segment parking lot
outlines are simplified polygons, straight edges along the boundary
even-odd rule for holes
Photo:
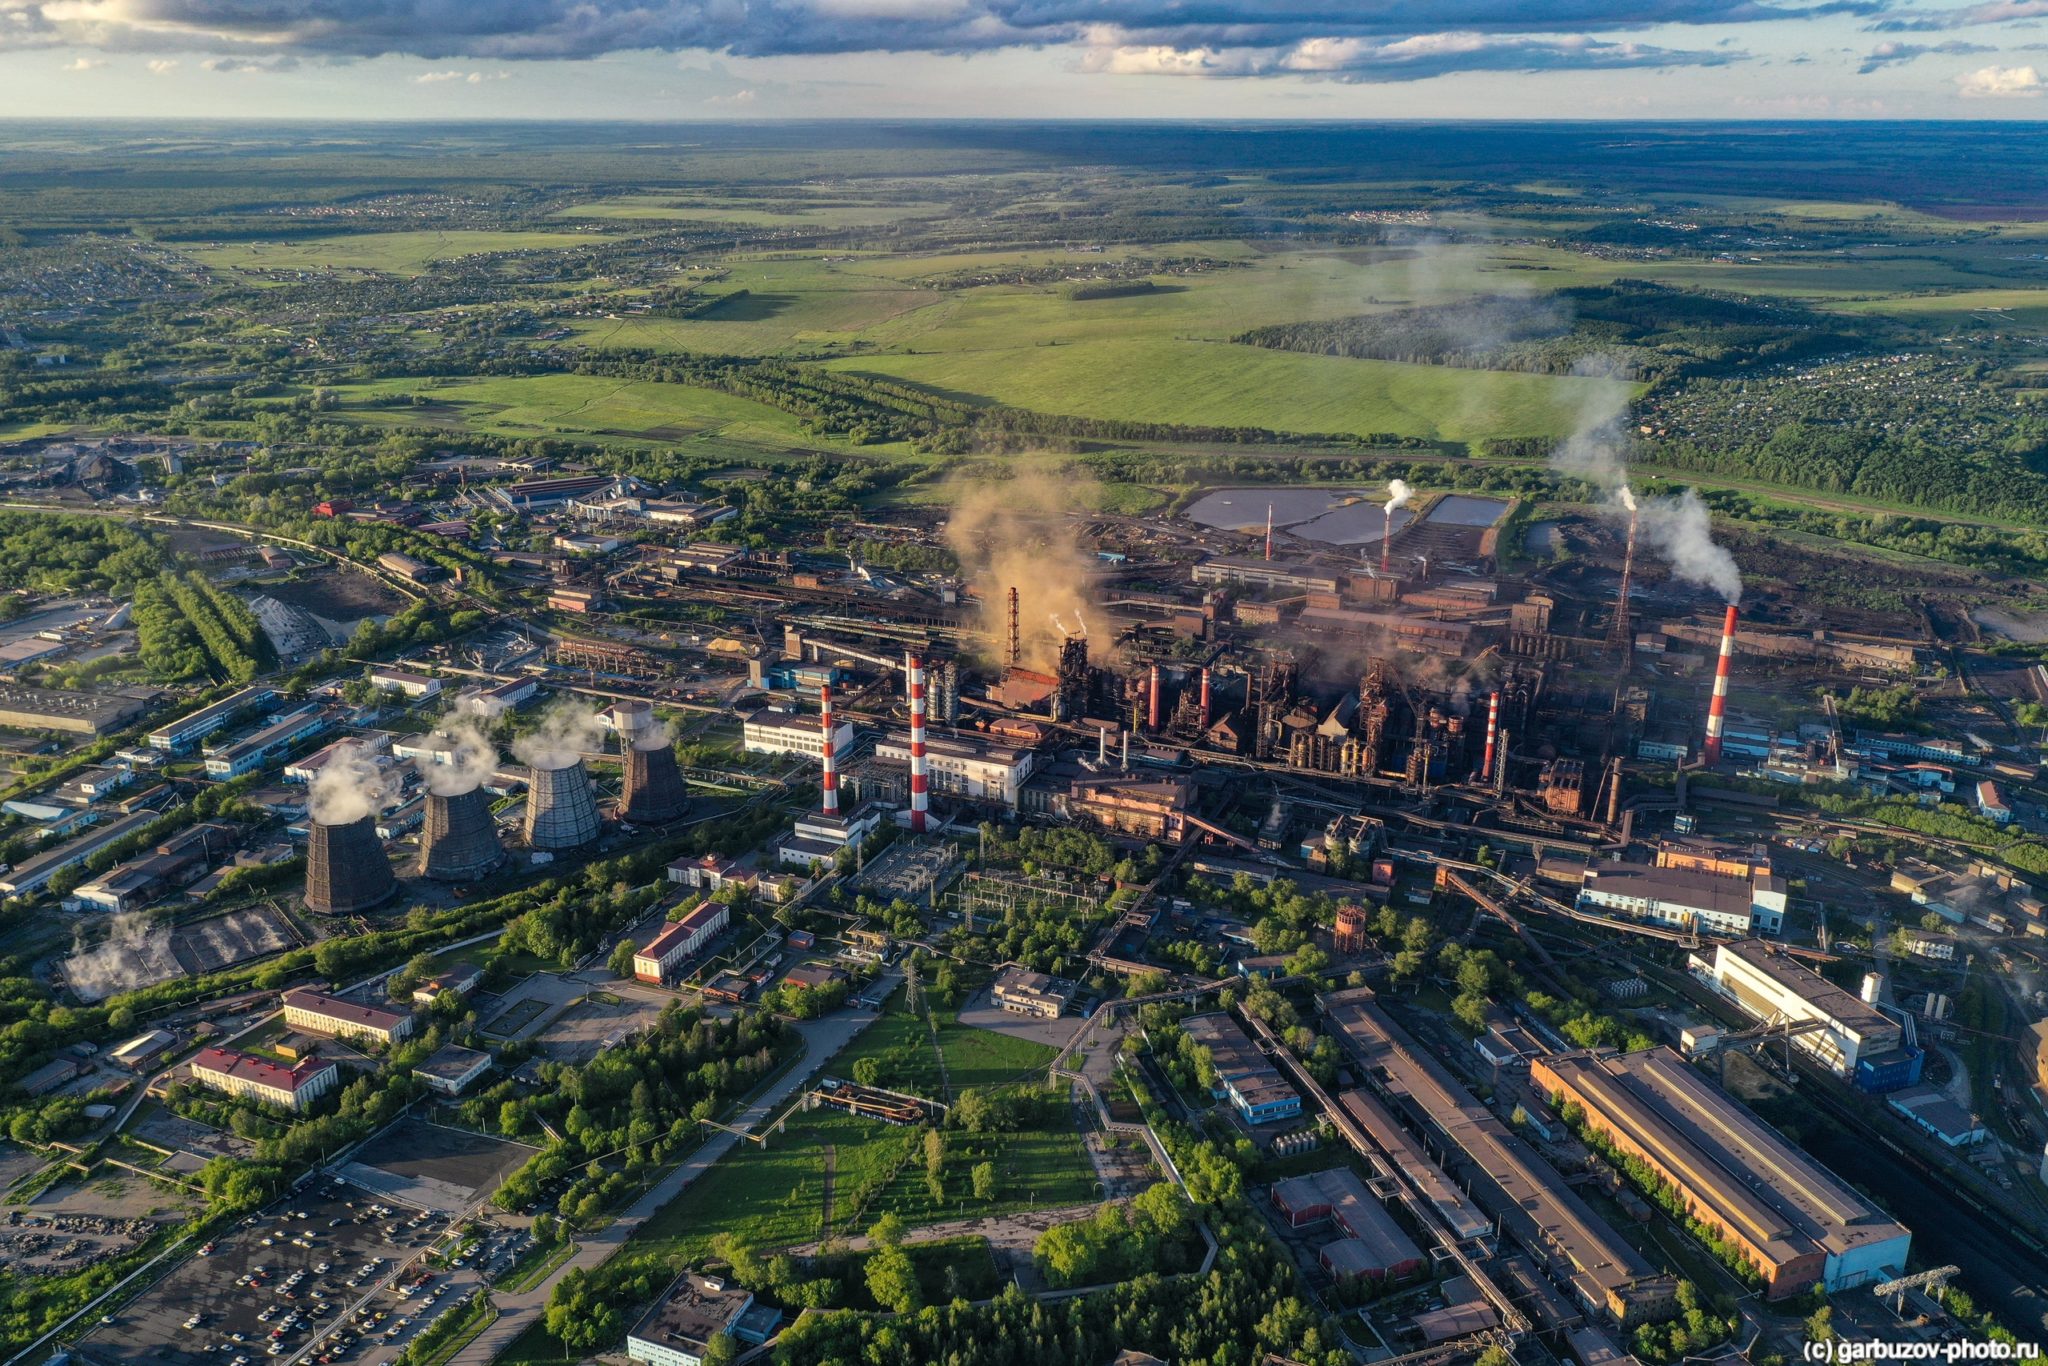
[[[97,1325],[77,1346],[82,1357],[105,1366],[244,1366],[290,1360],[422,1251],[441,1226],[423,1212],[369,1195],[345,1183],[323,1181],[268,1209],[188,1257],[141,1296]]]

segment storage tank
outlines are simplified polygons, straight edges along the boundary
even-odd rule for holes
[[[331,824],[316,822],[310,828],[304,904],[309,911],[325,915],[348,915],[379,906],[396,894],[398,885],[377,833],[374,814],[351,821]]]
[[[600,817],[587,772],[581,758],[558,767],[531,766],[523,830],[530,849],[553,852],[576,849],[593,841],[600,831]]]

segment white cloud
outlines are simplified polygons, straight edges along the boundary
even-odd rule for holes
[[[64,70],[75,72],[81,72],[93,70],[103,67],[107,64],[104,59],[81,56],[64,66]]]
[[[174,58],[150,59],[147,64],[148,70],[155,74],[165,74],[179,67],[180,62]]]
[[[748,88],[729,94],[714,95],[706,98],[705,103],[713,105],[746,107],[755,103],[757,98],[755,90]]]
[[[413,78],[416,84],[433,84],[453,82],[465,83],[471,85],[481,85],[487,81],[508,79],[508,72],[486,73],[478,71],[442,70],[424,73]]]
[[[1968,98],[2031,98],[2040,96],[2048,87],[2034,66],[2006,67],[1991,65],[1958,77],[1957,82],[1961,96]]]

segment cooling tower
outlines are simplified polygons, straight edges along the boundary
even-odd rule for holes
[[[304,903],[308,910],[323,915],[350,915],[382,904],[395,894],[399,887],[376,831],[375,816],[366,815],[352,822],[337,824],[314,823],[311,827],[307,859],[307,879]]]
[[[628,743],[624,756],[624,788],[617,814],[625,820],[638,824],[661,824],[680,818],[688,805],[686,787],[678,766],[673,745],[665,742],[658,736],[648,736],[654,743],[643,748],[640,743]]]
[[[529,848],[544,851],[563,851],[578,848],[593,841],[599,832],[600,818],[585,766],[580,759],[557,768],[530,767],[524,829]]]
[[[430,792],[426,798],[419,870],[421,876],[445,882],[470,882],[488,875],[504,861],[504,852],[498,841],[485,793],[478,787],[460,795],[449,796]]]

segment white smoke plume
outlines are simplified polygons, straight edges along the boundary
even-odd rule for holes
[[[643,726],[632,737],[633,748],[642,751],[653,751],[674,746],[678,738],[676,726],[672,720],[650,712]]]
[[[316,773],[310,785],[309,809],[314,822],[325,825],[349,824],[382,811],[396,795],[395,775],[363,746],[342,743]]]
[[[1070,512],[1094,504],[1095,491],[1084,473],[1068,470],[1055,475],[1026,469],[1004,480],[955,483],[949,490],[951,508],[945,534],[979,601],[984,636],[995,654],[1004,649],[1008,633],[1008,589],[1015,587],[1020,591],[1022,662],[1031,669],[1048,670],[1055,664],[1063,637],[1041,613],[1077,618],[1093,601],[1089,554],[1080,546]]]
[[[1398,478],[1394,478],[1389,481],[1388,488],[1389,497],[1384,506],[1384,511],[1390,514],[1395,510],[1406,505],[1413,498],[1413,490],[1407,482]]]
[[[1628,440],[1623,426],[1628,413],[1627,391],[1617,384],[1588,386],[1573,432],[1554,450],[1549,464],[1558,471],[1586,480],[1606,491],[1612,508],[1637,515],[1640,536],[1669,564],[1676,577],[1711,589],[1731,603],[1739,600],[1742,590],[1741,575],[1730,552],[1713,541],[1710,512],[1690,488],[1675,497],[1639,499],[1630,486],[1625,461]],[[1628,377],[1609,359],[1596,356],[1574,367],[1575,375],[1620,380]]]
[[[517,737],[512,746],[515,756],[527,766],[552,770],[567,767],[589,753],[603,749],[605,732],[595,709],[581,700],[564,695],[541,715],[539,726]]]
[[[485,732],[473,714],[452,713],[442,719],[436,733],[448,740],[449,756],[445,762],[430,763],[424,766],[423,780],[430,793],[443,796],[460,796],[481,787],[497,769],[500,759],[498,747]]]
[[[109,922],[107,938],[90,949],[79,944],[63,965],[63,974],[73,993],[89,1004],[122,992],[134,990],[182,974],[171,951],[171,933],[168,927],[155,923],[149,911],[118,912]]]

